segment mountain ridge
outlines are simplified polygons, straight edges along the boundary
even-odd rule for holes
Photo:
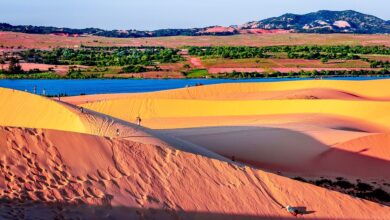
[[[11,25],[7,23],[0,23],[0,31],[6,31],[27,33],[34,34],[51,34],[71,36],[76,37],[80,35],[91,35],[107,37],[132,38],[143,37],[187,36],[212,35],[224,36],[226,35],[249,34],[276,33],[285,33],[289,32],[302,33],[346,33],[369,34],[390,34],[390,22],[371,15],[364,14],[353,10],[337,11],[322,10],[302,15],[297,14],[287,13],[277,17],[273,17],[257,21],[248,22],[241,25],[233,25],[226,27],[216,25],[202,28],[160,29],[152,31],[141,31],[132,29],[126,30],[106,30],[98,28],[85,28],[81,29],[38,26],[26,25]]]
[[[278,17],[274,17],[257,21],[247,23],[240,27],[245,28],[283,29],[291,29],[301,33],[359,33],[363,34],[384,33],[390,33],[390,22],[371,15],[364,14],[353,10],[339,11],[320,10],[320,11],[310,13],[301,15],[288,13]]]

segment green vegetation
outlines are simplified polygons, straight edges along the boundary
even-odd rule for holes
[[[270,53],[287,53],[288,58],[293,59],[322,59],[325,61],[331,59],[360,59],[359,54],[375,54],[390,55],[390,48],[382,46],[270,46],[260,47],[238,46],[236,47],[228,46],[222,47],[187,47],[190,55],[205,57],[218,57],[234,59],[251,58],[264,58],[271,57]]]
[[[90,74],[85,74],[79,69],[77,69],[71,68],[68,72],[65,77],[62,78],[69,79],[85,79],[102,78],[103,76],[104,75]]]
[[[1,72],[3,78],[21,77],[16,75],[27,74],[22,78],[44,77],[43,72],[37,69],[26,72],[20,67],[19,60],[29,63],[40,63],[56,65],[70,65],[79,66],[82,70],[71,69],[66,76],[57,76],[61,78],[80,79],[108,77],[127,77],[121,73],[141,73],[153,71],[181,72],[188,78],[203,78],[207,77],[220,78],[255,78],[278,77],[310,77],[333,76],[388,76],[390,65],[389,61],[374,60],[375,56],[386,57],[390,54],[390,48],[383,46],[275,46],[255,47],[241,46],[187,47],[190,55],[204,57],[204,64],[207,68],[211,60],[222,61],[219,65],[230,64],[234,66],[250,65],[263,68],[265,73],[251,72],[235,72],[212,75],[205,69],[191,69],[191,65],[187,63],[180,67],[173,65],[168,68],[161,63],[173,63],[184,61],[178,50],[161,47],[91,47],[82,45],[80,49],[57,48],[50,50],[38,50],[32,49],[7,53],[0,56]],[[272,67],[278,62],[278,58],[303,59],[316,59],[327,65],[336,66],[340,63],[345,62],[345,68],[351,68],[357,65],[374,68],[383,70],[362,70],[358,71],[352,70],[338,71],[305,71],[284,73],[280,72],[273,72]],[[296,65],[291,59],[287,65]],[[3,69],[4,63],[8,65],[7,71]],[[297,63],[304,65],[312,65],[305,62]],[[344,59],[344,61],[333,61],[336,59]],[[244,63],[251,59],[253,63]],[[46,74],[49,78],[53,78],[50,74]],[[322,65],[315,61],[316,65]],[[234,61],[228,59],[236,59]],[[232,64],[228,62],[236,62]]]
[[[247,78],[256,78],[279,77],[319,77],[324,76],[322,77],[341,76],[390,76],[390,71],[387,69],[383,69],[379,71],[373,70],[325,70],[319,71],[315,70],[311,71],[304,71],[284,73],[280,72],[269,73],[247,72],[238,72],[234,71],[230,73],[224,73],[212,76],[218,78],[232,78],[236,79]]]
[[[390,202],[390,194],[381,188],[374,188],[371,184],[364,183],[358,180],[356,185],[348,181],[341,177],[336,178],[336,181],[321,178],[320,180],[315,180],[313,181],[307,180],[301,177],[296,177],[293,179],[303,182],[314,184],[318,186],[330,189],[339,191],[350,195],[369,200],[376,202],[386,203]]]
[[[264,53],[268,52],[267,51],[264,47],[249,47],[245,46],[237,47],[221,47],[217,46],[219,47],[189,47],[187,52],[191,55],[196,56],[200,56],[205,57],[203,56],[212,57],[218,57],[234,59],[251,58],[263,58],[270,57]]]
[[[119,73],[141,73],[151,71],[160,71],[161,69],[157,66],[150,67],[146,67],[141,65],[131,65],[123,67],[121,72]]]
[[[182,73],[188,78],[203,78],[209,76],[209,74],[207,70],[205,69],[196,69],[192,70],[188,72]]]
[[[373,68],[390,68],[390,62],[388,61],[381,61],[369,60],[368,62],[370,63],[370,67]]]
[[[3,66],[5,63],[4,59],[0,61],[2,67],[0,70],[0,74],[5,76],[20,75],[30,75],[42,73],[43,72],[38,69],[32,69],[28,71],[24,71],[21,66],[18,59],[13,57],[12,56],[9,60],[9,62],[8,69],[4,69]],[[2,78],[6,78],[8,77],[4,77]]]
[[[59,75],[52,72],[35,73],[31,74],[27,74],[23,73],[24,74],[11,74],[1,73],[0,71],[0,79],[60,79],[64,78],[60,76]]]
[[[135,65],[152,66],[158,63],[175,63],[184,59],[178,54],[178,50],[159,47],[86,47],[84,46],[80,49],[75,49],[59,48],[48,51],[38,50],[33,49],[20,52],[18,55],[24,60],[29,62],[49,64],[60,65],[80,65],[104,67],[105,66],[118,66]]]

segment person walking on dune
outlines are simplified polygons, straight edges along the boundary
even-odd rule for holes
[[[136,119],[136,122],[138,126],[141,126],[141,122],[142,120],[139,115]]]

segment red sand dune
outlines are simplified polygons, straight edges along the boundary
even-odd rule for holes
[[[80,37],[80,35],[79,34],[75,34],[61,33],[55,33],[51,34],[48,35],[56,36],[69,37]]]
[[[213,219],[294,219],[280,206],[291,205],[306,210],[302,218],[313,219],[370,219],[374,216],[378,219],[390,219],[390,208],[378,204],[355,198],[346,195],[235,164],[231,164],[183,152],[166,147],[142,144],[130,141],[106,138],[82,134],[48,130],[15,128],[2,127],[0,131],[0,138],[7,141],[0,143],[0,194],[2,198],[0,202],[1,218],[6,219],[41,218],[50,219]]]
[[[343,150],[357,153],[361,155],[364,155],[384,160],[386,160],[390,161],[390,134],[386,133],[387,134],[376,134],[354,139],[337,145],[337,148]]]
[[[359,123],[352,119],[319,115],[286,115],[284,123],[281,116],[259,117],[252,116],[247,125],[241,122],[231,126],[204,127],[166,130],[168,134],[204,147],[229,158],[233,156],[238,160],[275,172],[280,171],[285,174],[290,175],[321,177],[321,176],[358,178],[368,180],[373,179],[380,180],[384,179],[389,180],[390,158],[390,149],[386,147],[385,139],[370,135],[375,132],[386,132],[375,126],[365,123]],[[352,140],[365,140],[370,137],[373,143],[381,144],[375,148],[370,148],[366,141],[348,143]],[[361,149],[372,149],[370,154],[360,154]],[[339,147],[340,143],[347,142],[350,149],[344,147]],[[223,118],[210,118],[207,120],[223,120]],[[353,150],[352,145],[358,150]],[[234,118],[229,121],[234,122]]]
[[[231,27],[215,26],[213,27],[207,28],[206,30],[199,32],[202,33],[230,33],[228,32],[233,33],[236,29]]]
[[[240,29],[239,32],[241,34],[284,34],[291,33],[294,31],[290,30],[276,29],[271,30],[263,29]]]

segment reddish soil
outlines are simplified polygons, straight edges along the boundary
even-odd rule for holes
[[[290,30],[274,29],[275,30],[258,29],[243,29],[238,31],[240,32],[238,33],[243,34],[283,34],[292,33],[292,31]]]
[[[46,64],[28,63],[20,63],[21,66],[24,71],[28,71],[36,69],[38,69],[42,71],[47,71],[51,68],[57,73],[60,75],[65,75],[69,70],[70,66],[66,65],[52,65]],[[8,68],[8,64],[4,64],[4,69],[6,69]],[[84,66],[76,66],[79,68],[87,68]]]
[[[208,70],[210,74],[229,73],[231,73],[235,71],[238,72],[258,72],[260,73],[268,71],[276,71],[284,73],[294,72],[305,71],[314,71],[312,70],[321,71],[327,71],[325,70],[334,71],[355,70],[376,70],[378,69],[370,68],[271,68],[267,69],[261,68],[209,68]]]
[[[48,35],[28,34],[8,32],[0,32],[0,46],[9,47],[17,47],[21,46],[27,48],[45,49],[57,47],[79,47],[81,44],[93,46],[162,46],[174,48],[191,45],[196,46],[208,46],[212,45],[221,46],[245,45],[250,46],[288,45],[305,45],[309,44],[324,45],[383,45],[390,46],[390,36],[386,35],[365,35],[343,34],[331,34],[327,35],[315,34],[301,34],[291,33],[287,34],[283,33],[267,34],[254,34],[227,36],[180,36],[170,37],[148,38],[110,38],[90,36],[72,37]]]
[[[236,29],[231,27],[215,26],[216,27],[212,27],[205,29],[207,30],[200,32],[203,33],[224,33],[228,32],[233,33]]]

